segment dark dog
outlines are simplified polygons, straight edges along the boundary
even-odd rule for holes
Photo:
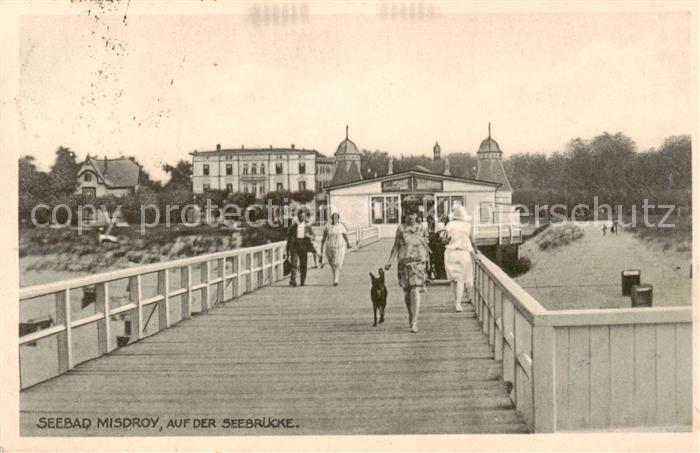
[[[385,278],[383,269],[378,269],[379,277],[375,277],[371,272],[369,274],[372,280],[371,297],[373,305],[374,317],[374,322],[373,326],[376,326],[378,322],[383,323],[387,297],[388,292],[385,283]],[[379,321],[377,321],[377,312],[379,309],[380,316]]]

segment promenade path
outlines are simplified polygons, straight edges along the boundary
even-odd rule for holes
[[[372,328],[369,270],[375,272],[385,262],[392,242],[384,240],[347,255],[340,286],[333,288],[330,268],[310,269],[306,287],[291,288],[285,280],[260,289],[95,360],[87,362],[58,377],[20,392],[21,434],[33,436],[119,435],[264,435],[500,433],[528,431],[521,417],[513,410],[501,374],[501,363],[495,360],[484,335],[479,329],[472,306],[467,304],[464,313],[454,313],[446,286],[432,286],[424,297],[419,323],[420,333],[410,333],[405,307],[394,269],[386,274],[389,293],[385,324]],[[293,419],[288,429],[261,428],[245,429],[226,427],[226,419],[266,418]],[[138,428],[96,427],[98,418],[159,417],[156,427]],[[44,429],[41,417],[89,418],[93,425],[88,429]],[[195,418],[214,419],[207,427],[193,427]],[[186,427],[168,427],[168,422],[191,418]]]

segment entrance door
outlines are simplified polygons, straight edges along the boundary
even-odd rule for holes
[[[429,215],[434,216],[435,197],[434,194],[402,194],[401,199],[402,223],[406,212],[417,212],[420,218],[425,218]]]

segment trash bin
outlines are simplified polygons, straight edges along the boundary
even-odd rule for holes
[[[121,348],[127,346],[130,340],[130,337],[128,336],[118,336],[116,337],[117,343],[117,348]]]
[[[649,284],[632,285],[631,294],[632,307],[652,307],[653,286]]]
[[[621,278],[622,296],[628,296],[631,294],[631,290],[632,286],[636,285],[640,285],[641,275],[641,270],[625,270],[621,272]]]
[[[96,301],[96,288],[93,286],[88,286],[83,288],[83,296],[81,302],[81,309],[85,309],[88,306]]]

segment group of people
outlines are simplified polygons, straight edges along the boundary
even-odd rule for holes
[[[309,215],[307,211],[300,210],[297,221],[288,230],[287,237],[286,254],[290,261],[291,266],[290,285],[296,288],[297,274],[299,275],[300,286],[304,286],[307,273],[308,253],[312,254],[315,261],[318,257],[320,267],[323,267],[323,255],[317,251],[313,243],[314,235],[312,228],[309,222]],[[333,286],[339,285],[340,271],[343,264],[346,251],[350,246],[345,225],[340,222],[340,216],[338,212],[331,212],[330,220],[324,227],[321,245],[321,252],[325,251],[326,258],[333,274]]]
[[[404,300],[408,313],[411,332],[418,332],[417,322],[420,309],[420,294],[424,292],[428,279],[428,269],[429,257],[432,252],[427,240],[426,227],[417,221],[417,213],[407,213],[404,218],[404,223],[398,227],[390,256],[384,268],[390,270],[393,260],[397,259],[398,281],[404,292]],[[468,297],[472,298],[473,280],[473,266],[472,255],[479,253],[473,242],[471,221],[463,207],[457,206],[451,214],[450,220],[439,233],[445,246],[444,259],[444,266],[448,278],[451,282],[455,311],[463,312],[462,303],[465,287],[468,292]]]
[[[417,221],[417,212],[409,212],[404,214],[404,221],[397,229],[393,246],[384,268],[388,271],[396,258],[397,264],[398,282],[404,293],[404,301],[408,312],[410,331],[418,332],[418,318],[420,307],[421,292],[425,292],[430,270],[429,264],[432,251],[428,241],[428,233],[425,223]],[[435,228],[444,248],[444,257],[442,264],[451,283],[455,311],[462,312],[462,299],[466,288],[469,300],[473,295],[473,255],[479,253],[473,242],[471,220],[463,206],[457,206],[450,215],[448,223],[441,222],[440,229]],[[308,213],[301,211],[298,215],[298,220],[288,229],[287,254],[291,262],[290,285],[295,288],[298,274],[300,281],[300,286],[304,286],[306,278],[308,253],[318,255],[323,268],[323,259],[313,245],[314,234],[308,221]],[[330,220],[324,227],[321,248],[333,273],[333,285],[337,287],[346,251],[350,246],[347,229],[340,221],[339,212],[332,212]]]

